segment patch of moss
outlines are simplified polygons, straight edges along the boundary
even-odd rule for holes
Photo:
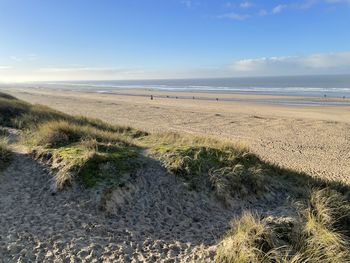
[[[140,166],[138,159],[138,152],[137,148],[120,144],[113,144],[97,143],[94,148],[87,147],[84,143],[80,142],[57,148],[46,148],[44,151],[52,156],[51,162],[59,167],[59,175],[56,179],[57,188],[61,188],[70,180],[76,180],[86,187],[92,187],[102,182],[111,185],[116,185],[120,183],[121,176],[126,173],[131,172]]]
[[[103,181],[104,182],[110,185],[116,185],[120,183],[120,177],[124,174],[130,172],[138,167],[139,167],[139,163],[136,161],[138,154],[136,150],[129,147],[119,147],[118,149],[114,149],[111,151],[106,152],[98,151],[91,155],[89,159],[82,165],[77,175],[79,179],[86,187],[92,187],[99,183]]]

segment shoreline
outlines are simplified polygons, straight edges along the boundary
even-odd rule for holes
[[[350,183],[350,165],[348,161],[350,157],[350,139],[349,135],[350,125],[350,106],[319,106],[315,107],[232,102],[209,100],[193,100],[158,98],[152,100],[148,97],[129,96],[79,92],[53,90],[49,89],[16,88],[12,87],[2,90],[23,100],[33,103],[43,104],[69,114],[78,115],[101,119],[109,123],[130,126],[150,132],[160,132],[169,131],[189,133],[241,141],[246,142],[253,151],[267,161],[294,170],[304,172],[312,176]]]
[[[150,98],[151,96],[155,99],[168,99],[191,100],[214,101],[248,104],[275,105],[294,106],[327,107],[350,106],[350,98],[330,97],[302,96],[289,95],[271,94],[261,94],[252,92],[250,93],[229,91],[231,92],[213,91],[173,91],[163,90],[148,88],[150,89],[140,88],[118,89],[102,90],[80,89],[71,89],[71,87],[63,86],[54,88],[45,86],[29,87],[25,87],[16,85],[12,85],[12,89],[24,91],[28,89],[35,90],[46,90],[70,92],[107,95],[114,96],[125,96]],[[5,86],[0,86],[0,89],[6,90]]]

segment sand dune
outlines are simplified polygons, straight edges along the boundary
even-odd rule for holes
[[[278,243],[284,241],[299,225],[302,220],[294,198],[308,198],[308,186],[324,186],[322,180],[314,180],[306,175],[277,167],[261,161],[255,155],[244,150],[240,154],[235,151],[239,149],[238,143],[232,148],[220,148],[220,141],[211,141],[214,146],[202,147],[192,145],[192,150],[197,149],[193,156],[187,151],[190,141],[183,141],[187,145],[161,144],[163,139],[174,135],[149,134],[141,133],[141,138],[129,139],[139,146],[139,164],[134,163],[136,168],[120,174],[113,168],[112,159],[102,159],[101,163],[89,169],[89,173],[97,177],[102,175],[91,172],[110,168],[115,180],[124,178],[116,185],[107,180],[90,188],[73,176],[70,187],[59,188],[54,187],[57,174],[70,164],[63,161],[71,155],[54,155],[63,148],[47,150],[50,155],[37,154],[35,148],[24,146],[26,136],[17,144],[21,130],[2,128],[9,140],[8,148],[13,151],[11,160],[1,173],[0,194],[0,261],[11,262],[214,262],[224,241],[220,242],[230,228],[232,219],[240,217],[250,211],[257,214],[265,226],[281,230]],[[46,104],[69,113],[98,117],[113,123],[126,124],[154,132],[171,130],[244,140],[253,150],[270,162],[309,173],[314,176],[349,183],[347,158],[349,147],[347,133],[349,126],[347,121],[329,121],[332,116],[339,118],[347,113],[347,108],[309,108],[256,105],[246,105],[218,102],[188,101],[156,98],[151,101],[141,97],[100,95],[72,92],[61,94],[57,91],[35,90],[12,90],[12,94],[28,101]],[[66,154],[77,142],[67,134],[73,126],[86,125],[87,130],[80,130],[85,135],[79,139],[80,146],[87,143],[86,139],[108,138],[112,146],[113,136],[124,131],[120,128],[110,133],[97,133],[95,129],[109,126],[91,126],[93,122],[85,122],[80,118],[69,118],[64,114],[56,113],[52,116],[46,108],[32,106],[26,110],[35,120],[50,121],[49,115],[60,119],[53,128],[52,142],[66,138],[64,149]],[[171,169],[171,155],[179,151],[188,154],[180,159],[178,169],[190,169],[189,180],[185,180],[186,172],[181,176]],[[43,126],[32,126],[28,122],[26,126],[17,126],[23,130],[27,129],[33,135],[41,138]],[[9,105],[1,109],[6,113],[7,109],[29,104],[10,99]],[[336,248],[345,255],[336,252],[332,257],[347,258],[347,248],[340,245]],[[209,167],[204,177],[198,177],[198,167],[207,167],[202,163],[208,163]],[[66,134],[60,125],[69,119]],[[93,150],[103,151],[103,140]],[[165,147],[177,147],[170,155]],[[117,159],[132,163],[132,154],[125,159]],[[199,185],[197,190],[191,186],[191,179]],[[55,170],[54,162],[62,163],[62,167]],[[67,137],[56,137],[59,129]],[[21,123],[22,112],[16,121],[6,123]],[[119,151],[125,150],[126,144],[119,144]],[[304,118],[292,116],[308,112]],[[94,160],[94,154],[87,154],[88,160]],[[343,189],[334,183],[331,189]],[[227,252],[240,248],[234,245]],[[123,169],[118,161],[118,168],[122,173]],[[188,161],[190,166],[180,166]],[[194,156],[201,156],[200,161]]]
[[[315,107],[268,105],[213,101],[186,100],[170,98],[156,98],[152,101],[147,97],[128,96],[65,91],[45,89],[27,89],[15,87],[5,90],[20,98],[30,102],[44,104],[70,114],[83,115],[99,118],[108,122],[129,125],[146,130],[153,131],[172,130],[210,135],[220,138],[229,138],[243,140],[251,146],[252,150],[268,161],[319,177],[346,182],[350,182],[350,138],[349,134],[350,122],[350,107],[345,106],[327,107]],[[209,96],[218,96],[245,97],[250,95],[233,95],[221,94]],[[166,96],[175,94],[163,92],[162,95]],[[151,93],[150,91],[132,91],[135,92],[146,92]],[[204,96],[202,93],[193,96]]]

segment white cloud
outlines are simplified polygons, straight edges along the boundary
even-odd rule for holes
[[[281,12],[289,6],[282,4],[276,6],[272,9],[272,13],[274,14],[277,14]]]
[[[241,14],[237,12],[233,12],[215,16],[217,18],[226,18],[236,20],[245,20],[249,18],[260,17],[271,15],[276,15],[281,13],[287,10],[292,11],[305,10],[310,9],[318,5],[322,4],[330,6],[330,5],[335,9],[335,5],[346,4],[350,4],[350,0],[300,0],[302,1],[297,1],[290,3],[284,4],[286,3],[281,3],[271,7],[267,5],[261,4],[257,5],[251,2],[247,1],[240,2],[238,5],[232,2],[226,2],[224,6],[228,8],[234,9],[238,10],[239,8],[243,9],[252,10],[249,13]],[[257,10],[258,6],[260,9]]]
[[[100,67],[78,66],[70,66],[68,67],[48,67],[40,68],[21,76],[20,78],[26,80],[86,80],[90,80],[123,79],[140,79],[147,78],[152,75],[152,78],[156,78],[157,75],[153,71],[140,69],[130,68],[106,67]]]
[[[182,3],[182,4],[189,8],[192,6],[192,1],[190,0],[185,0],[180,2]]]
[[[350,52],[338,52],[336,53],[325,53],[313,54],[302,56],[290,56],[270,57],[266,57],[251,59],[245,59],[234,62],[230,67],[233,72],[245,75],[261,75],[306,74],[342,73],[346,73],[350,72]]]
[[[233,12],[229,13],[223,14],[222,15],[218,15],[217,18],[225,18],[229,19],[242,21],[247,19],[251,17],[251,15],[245,14],[240,14]]]
[[[10,56],[10,59],[14,61],[18,62],[22,61],[22,59],[16,56]]]
[[[128,71],[125,69],[118,68],[100,67],[49,67],[45,68],[41,68],[37,70],[38,72],[51,73],[59,73],[66,72],[70,73],[83,72],[121,72]]]
[[[245,1],[246,2],[241,2],[240,5],[241,8],[248,8],[253,7],[253,4],[251,2]]]
[[[258,12],[259,16],[265,16],[269,14],[265,9],[263,9],[259,10],[259,14]]]
[[[237,6],[233,3],[231,2],[226,2],[224,6],[228,8],[232,8]]]
[[[350,51],[344,52],[320,53],[306,55],[290,56],[278,56],[254,58],[249,58],[236,61],[229,65],[209,65],[206,67],[201,67],[189,68],[185,67],[177,68],[147,69],[112,67],[104,67],[77,65],[71,65],[63,67],[59,67],[55,66],[38,68],[20,67],[15,68],[10,65],[6,65],[0,66],[0,72],[4,72],[0,76],[0,81],[36,81],[45,80],[49,81],[62,80],[87,80],[126,79],[146,79],[169,78],[192,78],[215,77],[250,76],[293,75],[322,74],[349,74],[350,70]]]
[[[0,66],[0,70],[5,70],[12,69],[12,66]]]
[[[180,3],[188,8],[197,7],[195,6],[200,6],[200,2],[198,1],[188,0],[184,0],[180,2]]]
[[[38,59],[38,55],[36,54],[28,54],[22,57],[16,56],[10,56],[9,58],[13,61],[18,62],[33,61]]]
[[[299,9],[308,9],[312,7],[318,3],[320,1],[318,0],[307,0],[301,3],[297,4],[296,3],[296,8]]]
[[[325,0],[326,3],[334,4],[345,3],[350,4],[350,0]]]
[[[38,55],[36,54],[27,54],[26,59],[30,61],[33,61],[38,59]]]

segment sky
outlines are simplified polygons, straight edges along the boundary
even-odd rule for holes
[[[101,80],[224,77],[291,75],[326,74],[350,74],[350,0],[302,0],[298,1],[268,0],[264,1],[188,0],[0,0],[0,81],[5,82],[69,80]]]

